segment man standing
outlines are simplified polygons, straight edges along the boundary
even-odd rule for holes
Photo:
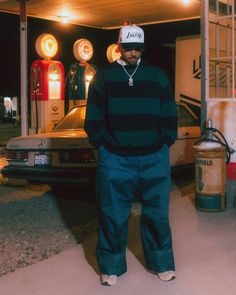
[[[101,273],[101,285],[114,285],[117,281],[117,277],[126,272],[126,248],[128,224],[128,220],[134,195],[138,190],[142,207],[140,227],[142,242],[147,270],[158,275],[161,280],[168,281],[175,278],[175,269],[172,245],[171,231],[169,225],[170,166],[169,161],[169,148],[175,141],[177,134],[177,123],[176,106],[170,83],[164,71],[155,66],[149,64],[141,59],[144,48],[144,31],[139,27],[133,25],[120,28],[118,43],[121,54],[121,58],[98,71],[90,86],[86,116],[85,129],[90,139],[90,143],[99,149],[99,157],[97,179],[97,195],[100,217],[99,233],[96,254],[98,263]]]

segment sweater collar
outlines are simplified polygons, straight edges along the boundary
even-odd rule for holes
[[[122,59],[117,59],[116,62],[121,65],[125,66],[130,65]],[[141,58],[139,58],[137,62],[134,66],[140,63],[141,62]]]

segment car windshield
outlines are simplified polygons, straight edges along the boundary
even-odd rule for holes
[[[54,131],[59,131],[71,129],[83,129],[84,127],[85,118],[86,110],[86,106],[80,106],[73,108],[55,127],[53,130]]]

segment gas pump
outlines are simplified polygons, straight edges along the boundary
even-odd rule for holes
[[[42,60],[35,60],[31,66],[31,126],[30,133],[42,133],[50,131],[54,126],[64,115],[64,68],[61,62],[52,60],[50,59],[56,55],[58,49],[58,45],[54,36],[50,34],[41,34],[36,41],[36,50],[39,56],[43,58]]]
[[[111,63],[118,59],[120,59],[121,55],[118,45],[116,43],[112,43],[114,44],[109,45],[107,49],[106,55],[109,62]]]
[[[66,107],[67,111],[77,105],[81,105],[86,104],[88,93],[89,84],[96,72],[96,67],[87,62],[92,58],[93,54],[93,47],[90,41],[86,39],[79,39],[74,43],[73,48],[73,53],[75,57],[78,61],[71,65],[67,77],[67,83],[68,101]]]
[[[218,130],[212,126],[212,120],[208,119],[207,123],[207,127],[203,131],[200,140],[194,144],[195,166],[196,196],[195,200],[197,209],[205,211],[220,211],[225,209],[226,205],[226,166],[230,161],[231,154],[235,152],[232,148],[230,148],[223,134]]]

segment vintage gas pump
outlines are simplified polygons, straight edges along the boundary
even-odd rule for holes
[[[229,146],[225,138],[221,132],[213,127],[211,118],[207,121],[207,126],[203,132],[201,138],[194,146],[195,162],[195,170],[196,192],[196,208],[205,211],[221,211],[225,209],[226,205],[226,165],[230,160],[230,154],[234,152]]]
[[[61,62],[52,60],[50,59],[56,55],[58,49],[58,45],[55,37],[50,34],[41,34],[36,41],[36,51],[43,60],[35,60],[31,66],[31,126],[30,133],[42,133],[50,131],[55,125],[64,115],[64,68]]]
[[[89,84],[96,72],[95,66],[88,63],[88,61],[92,58],[93,54],[93,47],[90,41],[86,39],[79,39],[74,43],[73,48],[73,53],[75,57],[78,61],[71,65],[67,77],[67,84],[68,102],[66,102],[66,110],[68,111],[73,107],[77,105],[86,104],[86,100],[88,95],[88,90]]]

